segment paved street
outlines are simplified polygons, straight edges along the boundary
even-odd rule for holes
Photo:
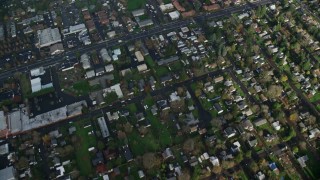
[[[71,57],[75,57],[77,52],[82,52],[80,53],[88,52],[94,50],[99,50],[102,48],[108,48],[116,46],[123,44],[127,42],[145,38],[157,34],[166,32],[177,29],[184,26],[188,25],[194,21],[205,20],[209,18],[217,19],[218,18],[230,16],[234,13],[237,13],[253,9],[261,5],[270,4],[268,3],[277,2],[274,0],[262,0],[257,2],[243,5],[241,6],[235,6],[226,8],[213,13],[201,14],[197,16],[192,19],[181,20],[175,21],[162,25],[157,26],[145,31],[137,33],[130,33],[125,36],[119,37],[109,40],[102,41],[98,43],[78,48],[64,53],[56,56],[52,56],[47,58],[28,65],[24,65],[8,70],[0,74],[0,81],[1,81],[13,76],[15,72],[25,72],[38,67],[45,66],[49,66],[60,63],[64,61],[64,57],[68,56]]]

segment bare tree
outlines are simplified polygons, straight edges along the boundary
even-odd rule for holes
[[[281,86],[277,85],[270,85],[268,88],[268,90],[266,94],[267,97],[271,99],[274,99],[280,97],[283,90],[283,88]]]
[[[148,153],[144,154],[142,158],[143,160],[143,165],[145,169],[152,169],[152,168],[157,166],[160,165],[161,162],[159,157],[158,157],[153,153]]]
[[[183,150],[187,153],[188,153],[194,150],[195,146],[195,143],[193,139],[189,139],[185,141],[183,145]]]

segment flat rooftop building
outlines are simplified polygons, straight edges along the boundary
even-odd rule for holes
[[[40,48],[50,46],[56,43],[61,42],[61,36],[58,28],[50,29],[52,28],[46,28],[48,29],[38,30],[37,32],[38,42],[37,40],[36,46]]]
[[[7,167],[4,169],[0,170],[0,175],[1,179],[6,180],[14,180],[16,179],[14,175],[15,171],[16,170],[12,167],[14,166],[9,166],[11,167]]]

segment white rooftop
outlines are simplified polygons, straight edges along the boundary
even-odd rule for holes
[[[0,111],[0,131],[6,129],[7,125],[6,120],[4,115],[4,111]]]
[[[41,78],[40,77],[36,77],[38,78],[31,79],[31,88],[33,93],[41,90],[42,86],[41,85]]]
[[[44,47],[49,46],[58,42],[61,42],[61,36],[58,28],[50,29],[52,28],[46,28],[48,29],[39,30],[37,31],[38,39],[38,47]]]

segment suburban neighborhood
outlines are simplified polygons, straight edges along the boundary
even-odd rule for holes
[[[97,0],[40,1],[28,0],[18,1],[1,1],[0,23],[0,179],[8,180],[21,179],[104,179],[165,179],[169,180],[210,179],[316,179],[320,179],[320,92],[320,14],[318,1],[281,0]]]

